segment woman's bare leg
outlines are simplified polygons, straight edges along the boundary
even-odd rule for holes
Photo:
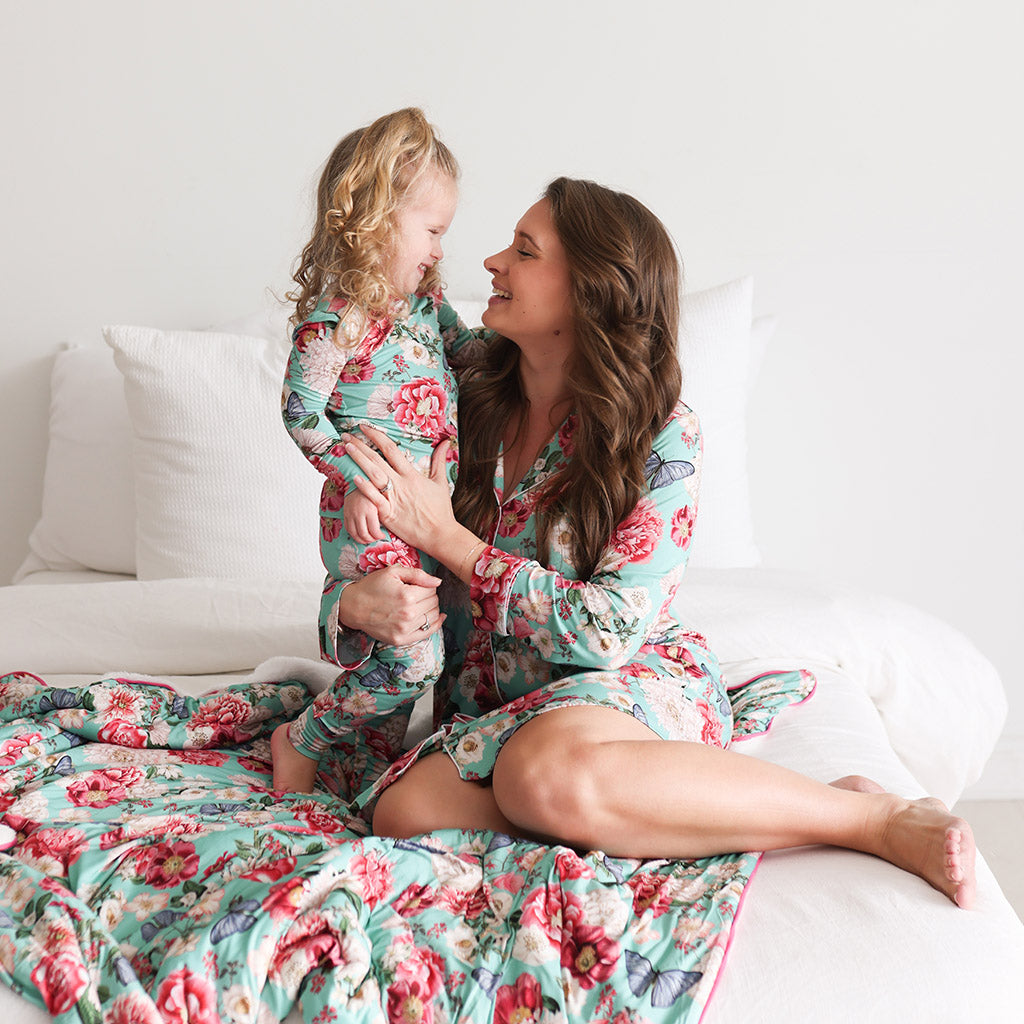
[[[491,786],[481,783],[462,779],[453,761],[444,753],[434,753],[418,761],[380,795],[374,811],[373,834],[395,838],[405,838],[442,828],[461,828],[497,831],[522,837],[525,833],[511,824],[499,810]]]
[[[975,847],[970,827],[935,800],[909,801],[890,793],[865,791],[872,785],[858,776],[831,787],[766,761],[697,743],[661,741],[635,719],[610,709],[589,706],[553,709],[525,724],[506,742],[498,758],[492,782],[497,809],[520,832],[552,836],[577,847],[599,849],[618,856],[695,858],[742,850],[764,850],[825,843],[873,854],[916,874],[963,907],[973,904]]]

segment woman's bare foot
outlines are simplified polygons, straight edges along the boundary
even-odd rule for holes
[[[283,723],[274,730],[271,739],[271,746],[273,773],[273,788],[278,791],[308,793],[313,791],[316,779],[318,762],[305,756],[295,749],[288,736],[288,723]]]
[[[927,798],[913,801],[900,800],[890,812],[881,833],[879,846],[874,852],[894,864],[918,875],[951,899],[961,908],[970,909],[974,903],[976,891],[975,861],[976,849],[972,830],[966,821],[949,813],[948,809],[938,799]]]

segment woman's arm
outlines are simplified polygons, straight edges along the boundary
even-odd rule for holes
[[[490,545],[455,522],[445,491],[443,503],[436,484],[404,469],[399,449],[378,445],[389,466],[356,439],[349,446],[353,456],[373,482],[381,485],[392,479],[391,501],[384,500],[362,477],[354,482],[366,494],[378,497],[382,521],[399,536],[436,557],[470,584],[476,628],[525,638],[543,652],[547,660],[587,667],[614,667],[631,659],[651,635],[657,616],[673,597],[686,565],[695,513],[701,454],[700,430],[693,413],[682,405],[657,438],[648,465],[650,490],[614,533],[591,580],[574,580],[533,560],[510,554]],[[379,437],[367,432],[376,445]]]

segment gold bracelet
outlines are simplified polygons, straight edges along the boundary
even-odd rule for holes
[[[467,564],[473,565],[483,551],[487,546],[486,542],[479,541],[471,547],[460,563],[458,575],[461,579]]]

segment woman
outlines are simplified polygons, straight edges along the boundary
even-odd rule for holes
[[[409,544],[433,556],[470,588],[471,609],[448,615],[457,647],[450,657],[451,689],[442,713],[447,729],[386,774],[366,799],[374,801],[375,833],[402,838],[445,826],[486,829],[603,850],[613,856],[694,858],[730,852],[827,843],[872,853],[919,875],[963,908],[974,902],[974,842],[969,826],[934,800],[907,801],[855,776],[829,786],[727,749],[732,719],[717,665],[703,641],[672,618],[670,603],[685,563],[701,454],[696,419],[678,400],[680,373],[676,358],[678,263],[663,225],[637,201],[587,182],[557,179],[518,223],[512,245],[484,262],[495,287],[483,323],[496,334],[461,382],[462,467],[453,512],[443,474],[446,445],[438,446],[430,479],[420,476],[384,434],[365,430],[380,454],[353,437],[347,448],[366,475],[356,486],[377,505],[382,523]],[[417,586],[396,587],[380,572],[347,588],[340,610],[342,622],[389,642],[404,642],[416,628],[407,609],[422,597]],[[421,629],[438,629],[438,616],[427,614]]]

